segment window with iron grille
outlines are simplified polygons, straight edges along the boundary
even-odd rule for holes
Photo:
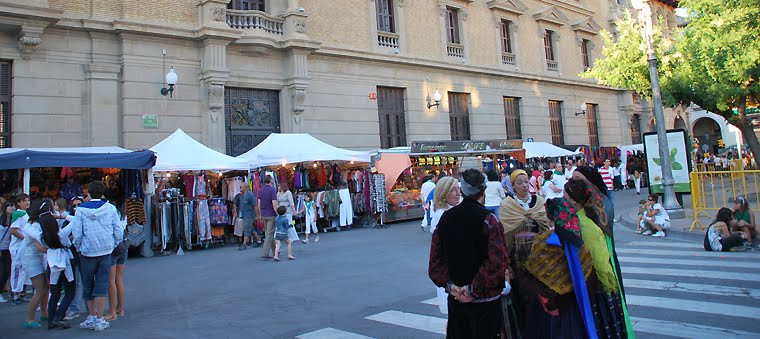
[[[377,96],[379,120],[379,131],[382,148],[389,148],[407,145],[404,102],[404,88],[382,87],[377,86]]]
[[[632,142],[632,144],[637,144],[642,143],[640,115],[636,114],[634,114],[631,119],[630,130]]]
[[[501,20],[500,33],[502,52],[507,53],[513,53],[512,49],[512,45],[509,26],[511,22],[507,20]]]
[[[560,145],[564,144],[564,136],[562,118],[562,101],[556,101],[550,100],[549,102],[550,124],[552,140],[552,144],[556,145]]]
[[[377,30],[385,32],[395,33],[394,21],[393,8],[393,0],[376,0]]]
[[[470,140],[469,106],[469,93],[462,93],[448,92],[450,122],[451,140]]]
[[[511,140],[522,139],[521,130],[521,125],[519,105],[520,98],[512,97],[503,97],[505,117],[506,127],[506,137]]]
[[[553,49],[553,36],[554,32],[550,30],[545,30],[544,39],[545,52],[545,56],[547,61],[556,61]]]
[[[589,69],[590,67],[589,46],[589,40],[585,39],[582,39],[581,44],[581,54],[583,65],[583,69],[584,71]]]
[[[253,10],[265,12],[266,11],[265,0],[232,0],[228,5],[228,9],[241,10]]]
[[[447,41],[450,43],[460,44],[460,31],[458,17],[458,9],[450,7],[446,7],[446,23]]]
[[[7,61],[0,61],[0,148],[7,148],[11,147],[11,118],[12,114],[11,109],[11,100],[12,94],[11,89],[12,73],[11,62]]]
[[[598,127],[597,120],[597,109],[598,105],[594,104],[586,104],[586,115],[587,125],[589,137],[589,146],[598,147],[599,145]]]

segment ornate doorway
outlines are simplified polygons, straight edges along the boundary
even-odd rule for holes
[[[263,141],[270,133],[280,133],[280,118],[279,91],[274,90],[237,88],[225,88],[225,106],[226,154],[233,156],[237,156],[248,151]]]

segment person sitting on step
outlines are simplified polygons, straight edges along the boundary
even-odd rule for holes
[[[709,226],[706,232],[704,240],[704,247],[706,251],[731,252],[742,251],[746,249],[743,245],[744,239],[741,232],[731,233],[729,226],[731,224],[735,221],[732,210],[724,207],[719,210],[715,219]]]
[[[730,227],[732,232],[741,232],[744,234],[745,246],[751,246],[753,236],[757,236],[758,232],[760,229],[756,223],[753,211],[749,208],[749,204],[746,198],[739,196],[734,201],[734,209],[733,207],[734,220],[731,222]]]

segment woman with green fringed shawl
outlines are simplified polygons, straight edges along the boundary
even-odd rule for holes
[[[588,291],[593,311],[594,320],[599,338],[636,338],[629,318],[622,286],[617,267],[609,220],[605,209],[603,196],[596,187],[587,180],[574,178],[568,181],[565,187],[565,199],[572,203],[577,212],[580,223],[581,237],[585,246],[590,250],[595,274],[600,284],[597,288]]]

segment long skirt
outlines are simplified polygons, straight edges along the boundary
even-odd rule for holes
[[[623,338],[627,338],[625,320],[623,313],[621,300],[618,293],[614,292],[610,294],[601,292],[594,295],[592,301],[593,315],[597,330],[597,334],[599,338],[610,338],[614,339]]]

